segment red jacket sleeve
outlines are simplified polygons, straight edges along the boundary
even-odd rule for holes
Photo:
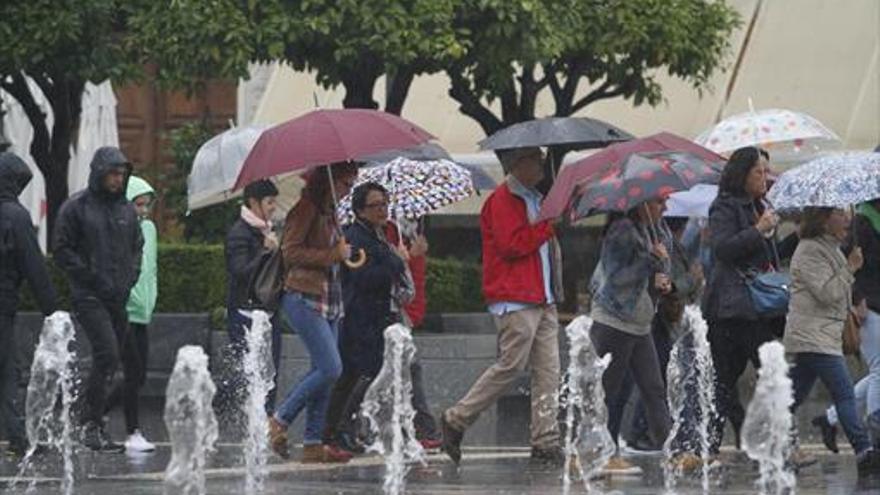
[[[493,247],[500,257],[508,260],[528,256],[534,253],[546,242],[554,236],[554,230],[548,219],[533,225],[529,222],[523,201],[508,192],[502,193],[498,192],[491,197],[484,207],[481,216],[484,227],[491,231],[489,238],[493,243]]]

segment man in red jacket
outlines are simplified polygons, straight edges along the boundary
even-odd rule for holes
[[[481,211],[483,270],[483,292],[498,329],[498,361],[487,369],[461,400],[443,413],[442,421],[444,449],[455,463],[460,463],[462,434],[482,412],[496,402],[516,380],[517,374],[528,366],[531,371],[531,457],[533,461],[560,467],[564,462],[564,455],[560,446],[556,397],[559,381],[558,319],[555,304],[561,296],[561,258],[553,227],[548,221],[532,223],[539,213],[542,195],[533,188],[543,179],[543,156],[539,148],[521,148],[500,152],[500,159],[508,177],[487,199]]]

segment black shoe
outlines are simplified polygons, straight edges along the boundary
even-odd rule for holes
[[[112,441],[102,427],[94,423],[90,423],[85,426],[82,440],[82,444],[90,450],[98,452],[123,452],[125,449],[124,445]]]
[[[565,465],[565,454],[562,448],[557,446],[557,447],[544,448],[532,447],[531,451],[530,460],[531,464],[539,464],[546,467],[560,468]]]
[[[364,445],[356,436],[346,432],[341,432],[336,435],[335,444],[338,447],[354,454],[361,454],[365,453],[366,449]]]
[[[880,452],[874,449],[870,449],[857,456],[857,468],[859,476],[874,475],[880,474]]]
[[[823,414],[813,418],[811,424],[821,430],[822,440],[827,449],[836,454],[839,453],[836,436],[837,436],[837,427],[829,423],[826,416]]]
[[[463,438],[463,432],[456,429],[447,422],[445,411],[441,418],[441,425],[443,441],[442,449],[456,465],[460,464],[461,458],[461,445]]]

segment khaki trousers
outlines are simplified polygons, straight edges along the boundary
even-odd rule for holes
[[[531,446],[541,448],[559,446],[559,428],[557,419],[559,376],[558,321],[555,305],[540,305],[494,317],[498,330],[499,356],[497,362],[485,371],[462,399],[444,414],[451,427],[464,431],[478,418],[479,414],[492,405],[509,390],[520,372],[529,367],[531,383]]]

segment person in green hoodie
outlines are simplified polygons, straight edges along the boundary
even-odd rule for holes
[[[125,373],[124,382],[115,387],[108,401],[108,410],[122,403],[128,436],[125,442],[126,450],[133,452],[147,452],[155,450],[155,446],[144,437],[139,427],[138,403],[139,391],[146,378],[149,343],[147,328],[151,321],[158,294],[157,259],[157,229],[149,217],[156,192],[147,181],[133,175],[129,180],[126,193],[127,199],[133,203],[137,212],[144,241],[142,255],[141,270],[136,285],[132,288],[126,306],[130,330],[127,338],[131,340],[124,347],[123,359],[136,364],[124,369]]]

